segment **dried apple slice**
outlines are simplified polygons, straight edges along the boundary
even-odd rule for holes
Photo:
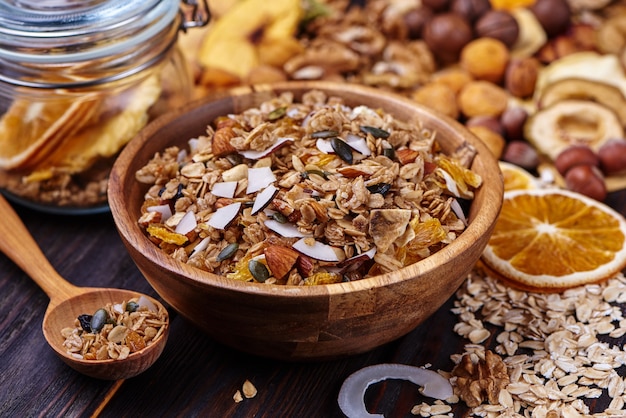
[[[626,126],[626,98],[620,89],[613,85],[599,81],[576,77],[562,79],[549,84],[543,91],[538,99],[538,105],[539,109],[548,107],[558,102],[571,99],[578,100],[587,100],[599,103],[609,108],[615,112],[619,118],[622,125]]]
[[[530,117],[525,126],[525,136],[537,149],[541,153],[553,160],[567,147],[577,144],[584,144],[597,151],[603,143],[612,138],[623,138],[624,130],[615,112],[605,106],[591,101],[575,100],[564,100],[537,112]]]

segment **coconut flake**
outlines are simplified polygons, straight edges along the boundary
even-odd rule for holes
[[[453,178],[449,173],[442,169],[437,168],[439,174],[441,174],[444,179],[446,184],[446,188],[456,197],[461,197],[461,194],[458,188],[457,184]]]
[[[468,223],[465,213],[464,213],[462,208],[457,199],[452,199],[450,207],[451,209],[455,214],[463,223],[467,227]]]
[[[259,193],[258,193],[256,197],[251,211],[251,215],[255,215],[262,210],[268,206],[270,202],[271,202],[279,191],[280,190],[273,185],[270,185],[264,189]]]
[[[344,141],[353,149],[363,155],[367,156],[371,155],[371,151],[368,146],[366,140],[360,136],[354,134],[348,133]]]
[[[197,226],[197,222],[193,211],[187,211],[175,228],[175,232],[184,235],[194,230]]]
[[[206,250],[207,249],[212,237],[206,237],[200,241],[193,249],[189,255],[189,259],[190,258],[197,255],[198,254],[202,251]]]
[[[334,154],[335,152],[329,140],[324,138],[319,138],[316,142],[316,147],[317,145],[318,150],[326,154]]]
[[[138,298],[137,303],[140,307],[144,307],[153,312],[158,312],[158,309],[152,301],[145,296],[143,295],[142,295]]]
[[[426,396],[442,400],[449,398],[453,395],[453,388],[448,380],[434,371],[414,366],[399,364],[379,364],[362,368],[348,377],[343,383],[338,396],[339,407],[348,418],[384,418],[383,414],[371,414],[367,411],[364,400],[365,393],[370,385],[388,379],[395,379],[406,380],[423,387],[422,393]]]
[[[259,168],[249,168],[247,173],[248,177],[248,184],[247,188],[246,193],[249,194],[256,192],[268,186],[277,180],[273,173],[270,167],[261,167]]]
[[[215,183],[211,191],[211,193],[215,196],[227,198],[233,198],[235,195],[235,193],[238,183],[237,181],[229,181],[225,182],[221,182]]]
[[[237,202],[220,208],[216,210],[208,221],[207,224],[217,229],[225,229],[233,220],[238,214],[241,207],[241,202]]]
[[[269,219],[264,222],[264,224],[266,227],[284,237],[291,238],[301,238],[309,236],[300,231],[294,224],[286,223],[281,223],[273,219]]]
[[[339,267],[342,267],[350,265],[358,261],[372,259],[373,259],[376,253],[377,249],[376,247],[372,247],[371,249],[367,251],[344,260],[339,263],[338,264]]]
[[[285,137],[281,137],[276,140],[276,142],[266,149],[261,151],[251,150],[238,151],[239,154],[246,158],[255,160],[260,159],[270,154],[288,142],[293,142],[295,138]]]
[[[303,238],[294,243],[292,247],[303,254],[315,259],[323,261],[336,262],[340,261],[338,256],[333,247],[329,245],[311,239]],[[312,244],[307,243],[312,241]]]
[[[161,213],[161,222],[164,222],[172,216],[172,212],[170,207],[168,204],[165,204],[161,205],[151,206],[146,209],[149,212],[157,212]]]

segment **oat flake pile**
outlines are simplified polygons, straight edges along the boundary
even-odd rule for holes
[[[483,180],[469,169],[475,150],[467,144],[448,156],[440,151],[435,132],[423,129],[418,121],[400,121],[380,110],[365,106],[347,107],[341,100],[312,90],[297,103],[291,94],[284,94],[237,115],[225,115],[207,123],[207,135],[189,140],[189,150],[172,147],[158,154],[136,173],[137,180],[150,185],[139,222],[153,242],[176,259],[201,269],[238,280],[292,285],[332,283],[358,279],[398,269],[424,258],[451,242],[465,229],[467,221],[463,212]]]

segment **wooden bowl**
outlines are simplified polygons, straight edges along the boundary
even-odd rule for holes
[[[159,295],[178,312],[221,343],[249,353],[284,360],[322,360],[365,352],[407,334],[444,304],[455,292],[477,261],[487,243],[501,206],[503,187],[501,175],[497,162],[484,145],[458,122],[440,115],[407,99],[362,86],[319,82],[290,82],[272,85],[238,88],[222,95],[200,101],[154,121],[126,146],[114,165],[110,178],[108,196],[113,217],[122,239],[135,263]],[[469,227],[451,244],[423,260],[394,272],[358,281],[318,286],[288,286],[246,283],[208,273],[179,262],[163,252],[148,239],[137,223],[146,187],[135,180],[135,174],[154,154],[172,145],[185,146],[188,139],[205,133],[207,124],[217,116],[235,113],[259,104],[275,93],[290,91],[297,97],[312,89],[319,89],[330,95],[340,96],[351,106],[365,104],[372,108],[381,108],[402,120],[421,118],[425,127],[437,131],[437,137],[445,152],[449,153],[466,141],[476,146],[478,153],[471,168],[485,180],[471,205]]]

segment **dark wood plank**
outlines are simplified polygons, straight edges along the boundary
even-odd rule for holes
[[[431,364],[434,369],[451,370],[450,354],[461,352],[465,341],[452,331],[456,318],[450,311],[452,299],[425,323],[403,338],[367,353],[342,360],[318,363],[282,363],[239,353],[219,344],[197,330],[193,324],[172,312],[172,325],[170,339],[163,355],[152,368],[143,374],[120,384],[83,377],[63,364],[47,346],[41,332],[41,320],[48,302],[46,295],[22,272],[5,257],[0,255],[0,402],[0,416],[88,416],[98,411],[104,416],[189,416],[272,417],[281,416],[342,417],[336,401],[340,386],[348,375],[366,365],[391,362],[419,365]],[[126,253],[109,215],[82,217],[66,217],[40,214],[18,207],[19,213],[46,255],[61,274],[74,284],[123,287],[134,289],[156,296]],[[422,401],[416,386],[398,380],[375,384],[368,392],[366,398],[370,411],[396,417],[411,417],[410,407]],[[236,404],[232,397],[247,378],[258,388],[258,396]],[[609,195],[608,203],[626,216],[626,191]],[[596,412],[606,408],[606,399],[588,403]]]

